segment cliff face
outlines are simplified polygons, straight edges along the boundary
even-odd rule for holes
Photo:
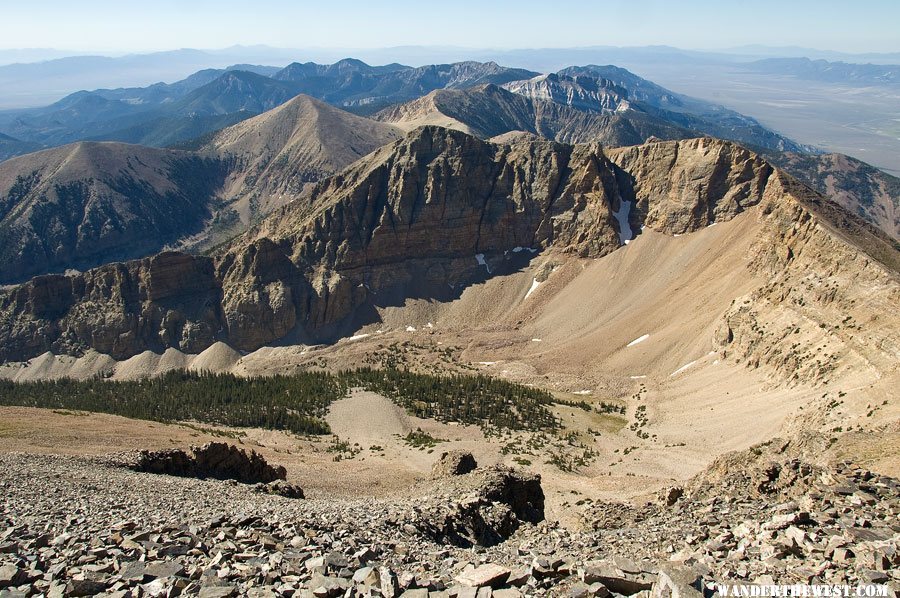
[[[223,320],[220,307],[221,291],[211,259],[174,253],[163,253],[153,257],[131,262],[111,264],[73,276],[41,275],[0,295],[0,309],[4,322],[0,329],[0,342],[6,359],[17,357],[28,358],[48,350],[60,353],[75,353],[90,347],[117,358],[127,357],[148,349],[180,348],[186,351],[198,351],[208,346],[219,336]]]
[[[760,202],[773,171],[772,167],[760,157],[737,145],[707,138],[699,138],[676,143],[666,142],[609,150],[610,159],[620,167],[623,174],[629,180],[622,187],[634,190],[630,198],[636,199],[636,213],[646,226],[670,234],[682,234],[728,219]]]
[[[451,300],[467,286],[511,268],[504,256],[548,248],[582,257],[600,257],[614,251],[644,226],[668,233],[686,233],[729,219],[751,207],[771,221],[771,238],[758,239],[752,265],[775,282],[783,269],[800,278],[823,270],[830,244],[846,253],[846,259],[870,264],[861,270],[890,293],[893,275],[831,228],[835,218],[817,212],[812,192],[798,186],[751,153],[729,143],[705,139],[650,144],[604,154],[598,146],[569,146],[541,141],[498,146],[456,131],[426,126],[317,185],[307,200],[280,209],[211,259],[169,253],[138,261],[109,265],[76,276],[43,276],[0,293],[0,359],[25,359],[47,351],[75,353],[91,347],[120,359],[144,350],[171,347],[195,353],[219,339],[246,351],[280,339],[327,341],[373,317],[373,306],[396,305],[411,297]],[[758,353],[752,317],[738,305],[727,314],[720,341],[734,354]],[[816,222],[816,235],[805,244],[822,248],[803,253],[788,234],[803,219]],[[874,237],[871,246],[889,258],[897,253]],[[749,304],[759,307],[772,291],[762,291]]]

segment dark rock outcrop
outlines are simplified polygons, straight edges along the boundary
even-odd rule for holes
[[[231,479],[243,483],[254,484],[258,483],[265,484],[276,483],[286,478],[286,471],[284,467],[271,465],[260,455],[254,451],[246,451],[235,446],[219,442],[212,442],[187,450],[175,449],[156,451],[142,451],[126,466],[136,471],[185,477],[223,479]],[[279,493],[276,486],[272,486],[272,493]]]
[[[536,523],[544,520],[544,495],[540,481],[540,476],[501,466],[495,466],[464,476],[460,476],[448,481],[449,497],[454,497],[448,502],[446,496],[436,497],[431,501],[423,501],[424,506],[413,515],[411,524],[427,536],[459,546],[491,546],[501,543],[512,535],[523,522]]]

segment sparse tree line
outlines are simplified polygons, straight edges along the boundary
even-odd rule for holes
[[[441,376],[414,373],[406,370],[362,368],[354,371],[340,373],[343,378],[354,385],[363,387],[388,397],[417,417],[473,424],[487,424],[498,427],[516,430],[533,430],[556,429],[559,423],[548,407],[555,401],[549,392],[481,375],[456,375]]]
[[[385,395],[416,416],[441,420],[519,430],[553,430],[560,425],[549,409],[553,396],[544,391],[480,375],[439,376],[413,373],[406,370],[366,368],[334,374],[310,371],[284,376],[246,378],[235,375],[173,371],[155,378],[133,381],[112,381],[101,379],[16,382],[0,379],[0,405],[88,411],[163,422],[190,421],[233,427],[256,427],[317,435],[331,433],[324,418],[328,405],[346,395],[350,387],[361,387]]]

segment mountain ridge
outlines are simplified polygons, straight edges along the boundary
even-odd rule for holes
[[[125,264],[113,264],[72,277],[45,276],[1,293],[3,359],[20,358],[50,350],[63,353],[91,348],[121,359],[145,350],[170,347],[195,354],[219,340],[248,351],[272,342],[330,342],[377,318],[376,306],[403,305],[405,296],[452,302],[485,279],[509,274],[508,259],[523,247],[561,259],[602,260],[623,248],[623,221],[639,234],[670,236],[697,233],[738,218],[749,230],[747,266],[755,288],[722,314],[714,337],[720,350],[742,364],[770,367],[781,380],[798,379],[811,383],[846,372],[856,362],[866,371],[890,372],[899,339],[894,320],[852,334],[818,327],[842,310],[863,322],[884,316],[881,307],[900,297],[900,258],[885,236],[739,146],[709,138],[655,143],[605,152],[595,145],[570,146],[545,141],[507,146],[490,144],[463,133],[425,126],[315,186],[308,202],[297,202],[281,209],[210,258],[167,253]],[[824,339],[838,347],[827,365],[796,361]],[[855,245],[860,236],[851,226],[858,226],[870,237],[868,254]],[[109,314],[99,327],[84,328],[96,310]],[[799,334],[761,334],[761,327],[786,328]],[[803,286],[802,279],[822,279],[821,287]]]
[[[375,119],[399,125],[409,130],[420,125],[435,124],[467,132],[483,138],[489,138],[515,131],[523,131],[564,143],[582,143],[597,142],[612,146],[631,145],[642,143],[651,137],[667,139],[695,137],[694,132],[658,120],[639,112],[626,111],[610,113],[587,112],[549,101],[531,99],[494,85],[485,85],[465,90],[437,90],[422,98],[386,109],[374,115]]]

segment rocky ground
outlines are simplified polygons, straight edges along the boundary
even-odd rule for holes
[[[292,499],[266,494],[264,486],[136,472],[121,466],[120,460],[15,454],[0,455],[0,596],[72,595],[171,596],[179,594],[209,596],[605,596],[610,595],[698,596],[708,582],[761,583],[887,584],[895,596],[900,586],[900,482],[851,465],[815,466],[798,459],[788,443],[771,443],[745,453],[727,455],[687,486],[666,489],[656,502],[640,505],[586,502],[577,505],[586,526],[578,532],[543,519],[543,497],[537,477],[500,467],[482,467],[460,476],[450,475],[469,468],[446,463],[436,469],[436,478],[411,489],[406,499]]]

